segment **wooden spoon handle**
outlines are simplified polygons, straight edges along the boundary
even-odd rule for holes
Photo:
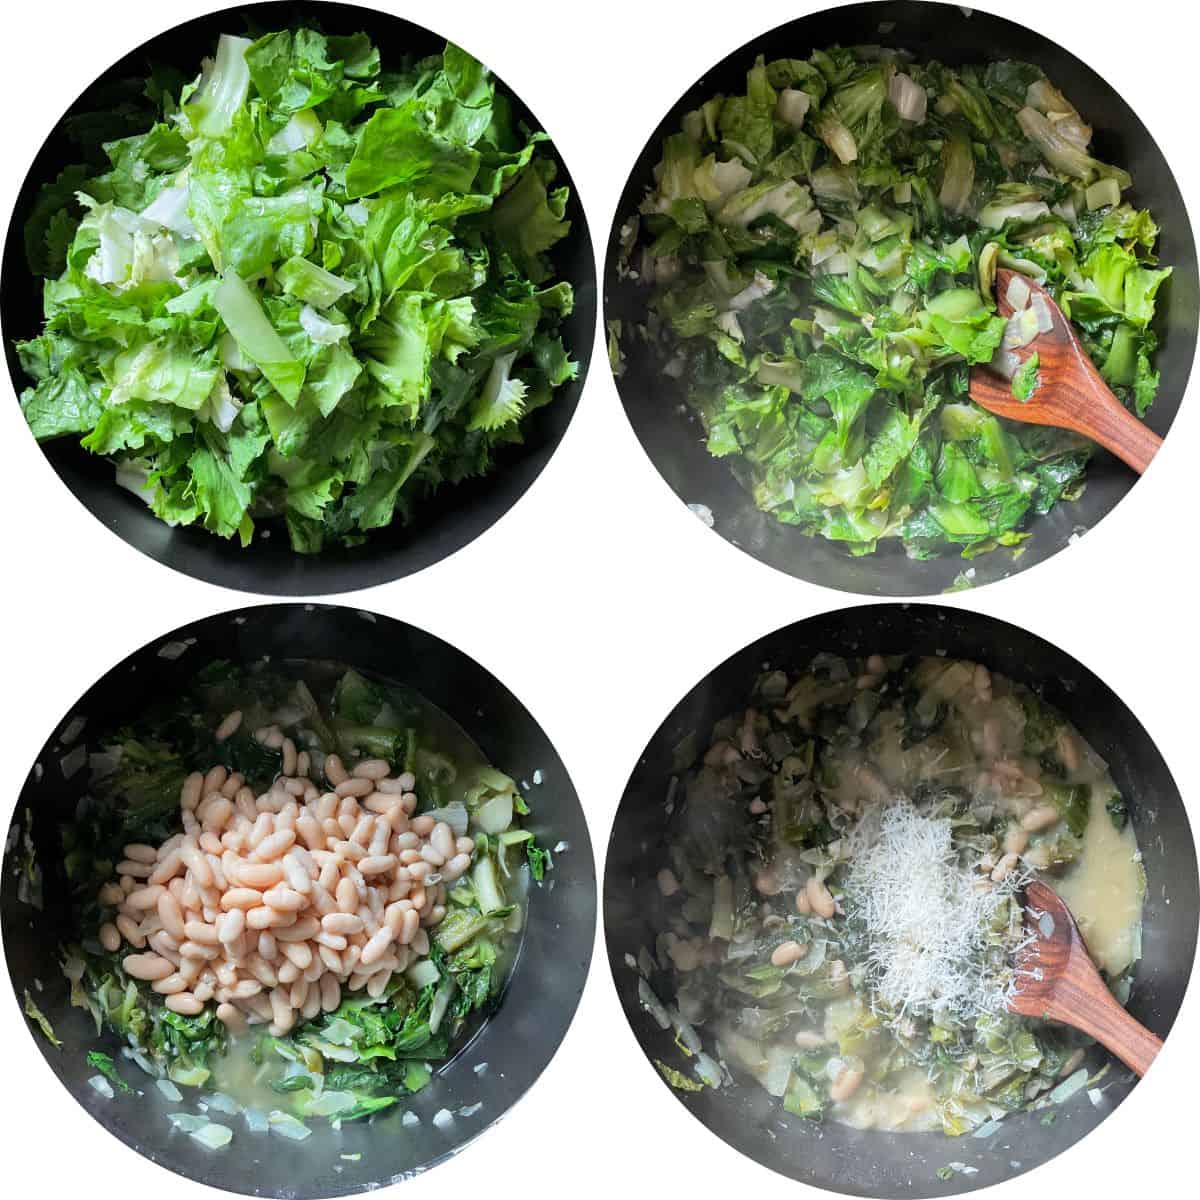
[[[1078,356],[1084,369],[1084,373],[1094,388],[1094,396],[1089,403],[1078,404],[1079,419],[1072,421],[1072,428],[1103,446],[1140,474],[1144,473],[1164,441],[1118,401],[1087,355],[1081,352]]]
[[[1140,1077],[1144,1075],[1163,1046],[1162,1040],[1138,1022],[1105,989],[1101,991],[1089,990],[1085,1002],[1074,1004],[1061,1017],[1098,1041],[1114,1054]]]

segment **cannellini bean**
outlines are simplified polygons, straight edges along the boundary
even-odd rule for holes
[[[263,898],[265,903],[273,909],[282,912],[298,912],[308,905],[305,897],[298,892],[284,886],[278,885],[265,892]]]
[[[388,927],[384,926],[377,931],[367,942],[362,951],[359,962],[365,966],[372,964],[379,960],[393,941],[394,935]]]
[[[217,934],[220,942],[228,946],[240,939],[245,931],[246,927],[245,911],[239,908],[233,908],[218,917]]]
[[[246,1019],[238,1008],[234,1004],[226,1002],[219,1004],[216,1010],[217,1018],[229,1028],[234,1033],[242,1032],[246,1027]]]
[[[309,914],[296,920],[292,924],[278,927],[274,931],[277,942],[305,941],[314,936],[321,928],[320,922],[314,917]]]
[[[181,790],[180,805],[183,811],[194,811],[200,801],[205,779],[203,775],[197,772],[193,772],[185,780]]]
[[[865,1071],[863,1066],[851,1061],[843,1061],[843,1064],[831,1081],[830,1090],[830,1098],[836,1102],[842,1102],[847,1100],[856,1092],[863,1081]]]
[[[295,1020],[295,1015],[290,1002],[290,993],[281,986],[277,986],[271,992],[269,997],[272,1011],[272,1031],[275,1036],[281,1036],[291,1029]]]
[[[1003,855],[991,872],[990,877],[993,882],[1001,882],[1016,868],[1019,862],[1019,857],[1017,853],[1010,852]]]
[[[806,883],[806,895],[813,912],[824,919],[832,918],[836,912],[836,904],[829,890],[817,876],[813,874]]]
[[[403,912],[399,930],[394,939],[402,945],[410,945],[418,930],[420,918],[418,912],[414,907]]]
[[[283,867],[277,862],[241,862],[237,867],[236,880],[241,886],[253,888],[261,892],[283,881]]]
[[[295,774],[297,766],[297,748],[291,738],[285,737],[282,742],[281,747],[282,760],[281,764],[283,776],[290,776]]]
[[[379,856],[371,856],[362,858],[357,864],[359,872],[365,877],[369,877],[382,874],[392,870],[397,865],[395,855],[381,855]]]
[[[221,899],[221,908],[227,910],[237,909],[248,910],[261,906],[263,902],[263,892],[247,887],[235,887],[225,892]]]
[[[261,862],[268,862],[279,857],[294,844],[296,837],[294,830],[284,828],[263,839],[254,851],[254,857]]]
[[[440,873],[445,882],[455,882],[469,869],[471,860],[470,855],[465,853],[458,853],[443,866]]]
[[[127,955],[122,961],[123,970],[133,978],[146,981],[161,980],[174,973],[174,966],[167,960],[156,954],[147,953]]]
[[[784,968],[790,966],[805,956],[808,951],[808,947],[795,941],[786,941],[777,946],[771,956],[771,962],[774,966]]]
[[[363,927],[362,918],[357,914],[340,911],[335,913],[330,913],[323,917],[321,923],[324,930],[333,934],[352,935],[361,931]]]
[[[158,918],[162,923],[162,927],[178,944],[187,936],[184,927],[184,913],[173,893],[164,891],[158,898]]]
[[[282,915],[279,911],[264,905],[250,909],[246,912],[246,923],[249,928],[259,931],[277,926]]]
[[[148,878],[148,884],[166,884],[185,869],[178,848],[174,848],[160,860]]]
[[[1029,840],[1027,832],[1015,826],[1010,826],[1005,836],[1004,845],[1005,852],[1020,855],[1027,848]]]
[[[1057,809],[1050,805],[1041,805],[1035,807],[1023,816],[1021,820],[1021,828],[1027,832],[1036,832],[1044,830],[1059,822],[1060,817]]]
[[[193,994],[185,991],[168,995],[165,1003],[168,1008],[182,1015],[197,1015],[203,1010],[204,1004]]]
[[[114,923],[124,940],[136,949],[143,949],[146,944],[145,936],[141,933],[138,923],[127,914],[121,913],[115,919]]]
[[[161,995],[172,995],[186,990],[189,986],[190,980],[184,973],[178,971],[152,983],[152,990]]]
[[[285,878],[293,891],[305,895],[310,894],[312,889],[312,880],[307,869],[297,857],[295,847],[281,860]]]
[[[123,860],[117,864],[116,871],[118,875],[141,880],[147,879],[155,872],[155,867],[145,863],[127,860]]]
[[[374,758],[361,761],[353,767],[351,773],[353,777],[377,782],[385,778],[390,774],[391,766],[386,760],[379,758]]]
[[[208,887],[213,884],[214,878],[211,866],[207,858],[195,842],[188,840],[183,843],[180,848],[180,856],[197,887]]]
[[[156,908],[159,897],[164,894],[165,890],[162,885],[151,885],[135,890],[129,894],[125,902],[128,907],[135,910],[148,910]]]
[[[321,977],[320,984],[321,1010],[327,1013],[335,1010],[341,1004],[341,989],[337,979],[333,974],[327,973]]]

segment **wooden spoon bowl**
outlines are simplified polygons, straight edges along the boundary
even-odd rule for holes
[[[1084,1031],[1107,1048],[1140,1076],[1144,1075],[1164,1043],[1132,1017],[1113,997],[1092,961],[1068,907],[1052,889],[1040,881],[1032,881],[1025,889],[1025,928],[1033,937],[1016,956],[1017,989],[1009,1003],[1010,1011],[1025,1016],[1062,1022]]]
[[[1016,421],[1051,426],[1074,431],[1105,447],[1140,474],[1144,472],[1163,440],[1126,409],[1109,388],[1076,336],[1074,329],[1046,290],[1032,280],[1022,277],[1032,295],[1040,295],[1052,315],[1052,328],[1015,353],[1022,363],[1037,352],[1040,383],[1030,399],[1023,401],[1013,395],[1011,382],[984,364],[972,367],[970,378],[970,397],[988,412]],[[1008,299],[1009,286],[1016,273],[1003,267],[995,272],[998,313],[1008,319],[1014,310]]]

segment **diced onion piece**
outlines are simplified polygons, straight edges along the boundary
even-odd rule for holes
[[[200,1115],[182,1112],[168,1114],[168,1119],[174,1127],[188,1133],[192,1133],[197,1131],[210,1123],[207,1117]]]
[[[235,1115],[241,1111],[241,1106],[231,1097],[221,1092],[214,1092],[206,1097],[206,1104],[209,1109],[228,1114]]]
[[[1037,337],[1039,330],[1037,317],[1035,311],[1030,308],[1015,313],[1008,321],[1001,345],[1003,349],[1018,349],[1027,346]]]
[[[771,279],[761,272],[756,272],[752,281],[749,285],[730,299],[729,306],[734,311],[743,311],[756,301],[768,295],[774,291],[776,285]]]
[[[513,817],[513,798],[511,793],[503,793],[489,799],[477,809],[474,815],[474,825],[483,832],[490,835],[501,833],[511,825]]]
[[[836,275],[849,275],[851,267],[851,259],[848,253],[840,251],[825,260],[822,273]]]
[[[469,817],[465,806],[459,802],[455,802],[442,808],[431,810],[427,815],[433,818],[435,822],[443,822],[448,825],[457,837],[465,836],[468,828]]]
[[[453,1127],[454,1119],[452,1114],[447,1109],[443,1108],[438,1111],[432,1118],[432,1124],[438,1129],[444,1133]]]
[[[811,103],[811,99],[806,91],[798,89],[786,88],[780,92],[776,107],[776,114],[781,121],[793,127],[798,128],[802,126]]]
[[[308,1105],[306,1110],[309,1115],[316,1116],[334,1116],[347,1111],[354,1107],[358,1103],[354,1093],[343,1091],[325,1091],[319,1098]]]
[[[1030,301],[1031,292],[1028,282],[1018,274],[1013,274],[1006,290],[1005,299],[1015,312],[1025,309]]]
[[[905,73],[895,73],[889,84],[889,99],[902,119],[916,123],[924,122],[927,110],[927,95],[924,89]]]
[[[1054,324],[1052,312],[1042,293],[1032,293],[1031,309],[1036,315],[1038,333],[1045,333],[1051,331]]]
[[[233,1136],[232,1130],[228,1127],[217,1123],[209,1123],[201,1128],[192,1132],[190,1136],[195,1140],[208,1148],[213,1150],[222,1148],[229,1144]]]
[[[1021,364],[1017,355],[1008,349],[999,349],[990,363],[992,370],[1010,381],[1015,375]]]
[[[440,978],[440,973],[436,965],[430,959],[421,959],[406,971],[405,976],[409,983],[419,991],[431,984],[436,984]]]
[[[1086,1067],[1081,1067],[1055,1087],[1049,1094],[1049,1100],[1055,1104],[1061,1104],[1070,1098],[1086,1086],[1089,1077],[1089,1073]]]
[[[96,1075],[89,1078],[87,1082],[94,1090],[106,1099],[112,1099],[114,1096],[114,1091],[109,1081],[103,1075]]]
[[[1115,179],[1108,177],[1094,182],[1086,188],[1085,195],[1087,206],[1091,212],[1101,208],[1118,205],[1121,199],[1119,185]]]
[[[183,1098],[181,1093],[174,1083],[167,1079],[158,1079],[155,1084],[158,1089],[167,1100],[176,1103],[180,1102]]]
[[[88,757],[86,745],[77,745],[61,758],[60,767],[64,780],[69,779],[87,764]]]
[[[287,1113],[280,1110],[273,1110],[268,1117],[268,1123],[272,1131],[292,1140],[302,1141],[311,1135],[311,1131],[304,1123]]]
[[[732,311],[717,314],[715,323],[719,329],[736,342],[740,343],[744,342],[744,334],[742,330],[736,313]]]
[[[259,1110],[247,1107],[243,1113],[247,1128],[250,1132],[259,1133],[267,1132],[269,1128],[269,1123],[266,1115]]]

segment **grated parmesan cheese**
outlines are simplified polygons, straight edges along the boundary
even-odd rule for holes
[[[979,889],[980,874],[959,864],[949,820],[924,817],[905,801],[883,810],[871,810],[851,833],[850,866],[843,903],[847,916],[864,932],[868,983],[881,1001],[902,1015],[930,1016],[941,1011],[968,1018],[1005,1009],[1015,986],[1014,974],[994,953],[986,937],[999,909],[1022,882],[1018,872],[994,888]]]

